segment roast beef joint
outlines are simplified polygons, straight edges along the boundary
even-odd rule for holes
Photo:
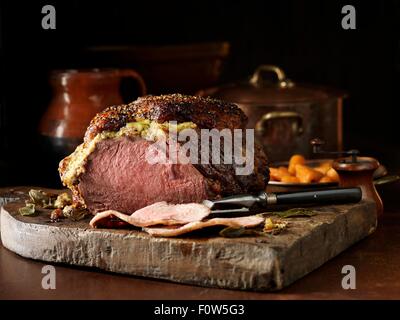
[[[113,210],[126,214],[131,214],[144,207],[160,202],[172,204],[200,203],[204,200],[235,194],[255,192],[265,189],[269,176],[266,156],[257,144],[254,148],[254,164],[252,172],[247,175],[237,175],[235,170],[240,165],[234,161],[229,164],[208,162],[187,163],[161,162],[152,163],[148,161],[149,149],[160,141],[167,141],[171,126],[178,133],[186,129],[200,130],[205,129],[229,130],[244,129],[247,121],[246,116],[236,105],[213,99],[175,94],[159,96],[145,96],[129,104],[109,107],[94,117],[85,133],[84,142],[69,156],[60,162],[59,170],[62,182],[72,191],[74,205],[86,208],[93,214],[109,210]],[[199,160],[203,151],[199,150],[198,156]]]

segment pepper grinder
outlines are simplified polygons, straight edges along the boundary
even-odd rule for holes
[[[373,183],[373,175],[375,171],[380,165],[377,159],[370,157],[359,157],[359,150],[352,150],[341,152],[330,152],[321,150],[322,145],[326,142],[317,138],[310,141],[313,148],[313,153],[318,154],[327,154],[344,155],[346,156],[335,159],[332,166],[338,173],[339,177],[339,187],[360,187],[362,191],[362,200],[373,200],[376,205],[377,214],[378,218],[381,218],[383,214],[383,203]]]

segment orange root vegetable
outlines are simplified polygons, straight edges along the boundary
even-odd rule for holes
[[[326,175],[332,180],[335,182],[339,182],[339,176],[335,169],[331,168],[327,173]]]
[[[281,181],[284,176],[286,176],[290,175],[287,168],[283,167],[276,168],[270,167],[270,179],[273,181]]]
[[[284,176],[281,178],[281,182],[288,183],[300,183],[300,181],[296,176],[286,175],[288,176]]]
[[[331,162],[325,162],[319,165],[320,166],[313,168],[317,171],[318,171],[324,175],[326,175],[326,174],[332,167],[332,166]]]
[[[304,165],[306,160],[305,159],[302,155],[294,155],[290,158],[288,170],[290,174],[295,175],[296,173],[296,165]]]
[[[280,181],[281,177],[280,178],[279,170],[276,168],[271,167],[269,168],[270,174],[270,180],[273,181]]]
[[[319,181],[321,183],[329,183],[334,182],[331,178],[327,176],[323,176]]]
[[[289,169],[283,166],[280,166],[278,169],[283,177],[285,175],[290,175],[289,171],[287,170]]]
[[[299,180],[301,183],[305,183],[318,182],[323,176],[323,174],[307,166],[301,164],[297,164],[295,167],[296,176]]]

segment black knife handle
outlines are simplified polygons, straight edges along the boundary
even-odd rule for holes
[[[337,189],[309,191],[290,193],[276,194],[276,204],[316,204],[339,203],[355,203],[360,201],[362,197],[362,192],[360,188],[337,188]]]

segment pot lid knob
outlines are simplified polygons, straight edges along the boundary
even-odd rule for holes
[[[260,65],[255,71],[249,81],[251,85],[257,86],[261,86],[267,82],[263,79],[263,74],[268,73],[275,73],[275,74],[277,78],[277,86],[281,88],[290,88],[294,86],[294,82],[287,78],[283,70],[277,66],[271,65]]]

